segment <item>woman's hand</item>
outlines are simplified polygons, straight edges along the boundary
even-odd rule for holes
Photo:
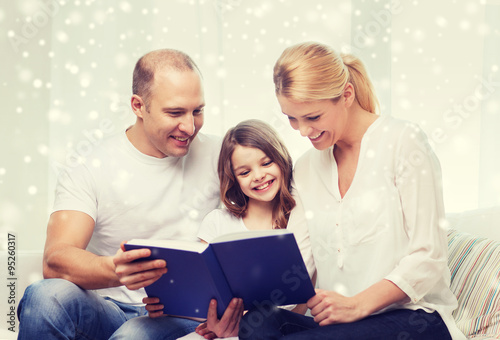
[[[380,310],[393,304],[401,304],[409,301],[408,296],[397,286],[389,280],[383,279],[352,297],[347,297],[332,291],[317,289],[315,294],[307,303],[308,308],[310,308],[315,321],[321,326],[337,323],[347,323],[356,321],[364,318]]]
[[[143,298],[142,302],[146,304],[145,308],[148,312],[148,314],[150,318],[155,318],[159,317],[163,315],[163,311],[164,305],[160,304],[159,298],[153,297],[147,297]]]
[[[311,313],[315,320],[320,326],[324,326],[337,323],[347,323],[359,320],[366,316],[362,310],[355,297],[347,297],[332,291],[317,289],[316,291],[316,295],[311,298],[307,303],[307,307],[311,309]]]

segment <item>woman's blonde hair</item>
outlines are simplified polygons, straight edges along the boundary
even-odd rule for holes
[[[227,132],[223,140],[218,162],[218,174],[220,181],[220,191],[221,199],[225,206],[234,216],[243,217],[247,210],[248,198],[242,191],[238,183],[234,173],[231,159],[234,151],[237,145],[248,147],[257,148],[266,154],[279,168],[282,174],[278,192],[273,201],[273,223],[276,228],[282,229],[286,228],[291,210],[295,207],[295,201],[291,194],[292,186],[292,172],[293,166],[292,159],[286,147],[274,129],[263,121],[253,119],[241,122]]]
[[[337,100],[342,95],[347,83],[351,83],[354,88],[355,98],[363,109],[373,113],[378,113],[379,103],[366,70],[360,59],[350,54],[339,54],[326,45],[313,42],[306,42],[286,48],[274,66],[274,81],[276,93],[292,100],[302,102],[330,99]]]

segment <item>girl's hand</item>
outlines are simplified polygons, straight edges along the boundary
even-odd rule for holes
[[[146,304],[145,308],[148,312],[149,317],[151,318],[155,318],[159,317],[163,315],[163,310],[164,306],[163,305],[159,303],[159,298],[153,297],[146,297],[144,298],[143,298],[142,302]]]
[[[207,339],[233,337],[238,336],[239,327],[239,323],[243,314],[243,299],[233,298],[220,320],[217,317],[217,301],[214,299],[210,301],[207,317],[207,322],[200,325],[196,328],[196,332]]]
[[[361,306],[354,297],[347,297],[332,291],[317,289],[316,291],[316,295],[311,298],[307,303],[307,307],[311,309],[311,313],[314,317],[314,321],[318,323],[320,326],[324,326],[337,323],[347,323],[359,320],[366,316],[362,311]]]
[[[206,339],[212,339],[217,338],[217,335],[213,332],[209,330],[206,322],[204,322],[202,323],[196,327],[195,332],[200,335],[204,337]]]

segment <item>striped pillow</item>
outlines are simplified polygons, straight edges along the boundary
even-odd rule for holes
[[[451,288],[458,300],[458,308],[453,312],[458,328],[467,336],[472,339],[492,337],[500,340],[500,243],[486,238],[481,238],[465,233],[454,230],[448,230],[448,245],[449,249],[448,262],[451,274]]]

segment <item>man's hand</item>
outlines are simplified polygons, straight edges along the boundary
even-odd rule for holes
[[[243,299],[233,298],[220,320],[217,317],[217,302],[215,299],[211,300],[208,311],[207,318],[207,322],[199,325],[196,329],[196,333],[197,333],[207,339],[233,337],[238,336],[239,327],[239,323],[243,315]]]
[[[115,266],[115,272],[119,279],[121,284],[125,285],[129,290],[136,290],[147,286],[158,280],[161,276],[167,272],[166,263],[164,260],[156,260],[132,262],[135,260],[150,256],[151,252],[149,249],[138,249],[127,251],[125,251],[123,243],[113,258],[113,262]]]

